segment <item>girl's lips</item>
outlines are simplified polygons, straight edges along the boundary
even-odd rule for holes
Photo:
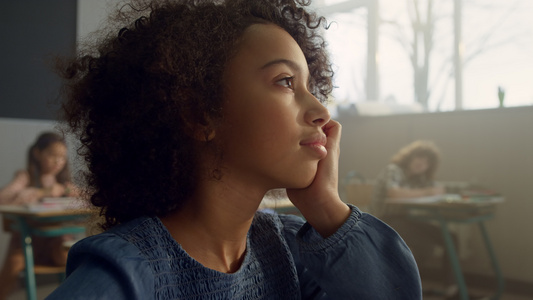
[[[322,159],[326,157],[327,155],[327,150],[325,147],[325,146],[318,144],[305,144],[307,145],[303,145],[315,151],[318,155],[319,159]]]
[[[327,142],[327,139],[325,135],[319,133],[314,135],[309,138],[303,140],[300,144],[300,145],[305,146],[311,149],[315,152],[317,153],[321,160],[327,156],[327,151],[325,146]]]

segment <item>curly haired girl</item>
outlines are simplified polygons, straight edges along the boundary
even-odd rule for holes
[[[337,188],[339,148],[341,128],[323,105],[332,88],[332,71],[320,33],[325,21],[306,10],[307,1],[289,0],[183,0],[136,3],[123,7],[116,20],[126,23],[102,38],[92,52],[82,54],[63,68],[67,93],[64,108],[66,119],[73,132],[79,135],[82,145],[80,151],[88,163],[87,184],[92,203],[105,218],[103,233],[84,239],[73,247],[69,255],[66,280],[49,299],[80,298],[89,299],[417,299],[421,297],[420,279],[413,257],[399,236],[382,222],[341,201]],[[305,218],[257,212],[265,192],[284,187],[290,199]]]

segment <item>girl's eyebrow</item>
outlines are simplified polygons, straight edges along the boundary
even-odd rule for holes
[[[263,69],[262,70],[270,67],[274,65],[277,65],[282,64],[286,65],[290,68],[294,70],[295,72],[300,73],[302,72],[302,68],[295,62],[291,60],[285,59],[276,59],[268,62],[259,69]]]

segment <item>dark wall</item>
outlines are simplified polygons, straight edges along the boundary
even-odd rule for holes
[[[75,53],[76,33],[76,0],[0,0],[0,117],[51,120],[56,119],[58,106],[57,101],[60,80],[52,69],[55,57],[59,55],[67,55]]]

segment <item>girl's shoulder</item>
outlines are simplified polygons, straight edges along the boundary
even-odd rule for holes
[[[389,172],[399,173],[403,173],[403,172],[402,168],[398,165],[394,163],[391,163],[386,166],[386,171]]]
[[[102,258],[111,261],[120,261],[143,260],[161,257],[164,253],[164,249],[174,248],[178,245],[171,237],[162,224],[156,217],[141,217],[118,225],[101,233],[89,236],[81,240],[74,245],[69,252],[69,256],[75,257],[76,261],[85,259],[90,256]]]
[[[29,182],[30,177],[29,172],[26,170],[17,170],[14,174],[14,178],[17,179],[24,180],[28,180]]]
[[[281,214],[266,212],[262,212],[260,211],[256,213],[252,226],[252,230],[267,230],[276,229],[279,233],[288,231],[296,233],[304,224],[305,220],[301,217],[295,215],[289,214]]]
[[[20,188],[22,188],[28,186],[30,183],[30,176],[27,170],[19,170],[15,172],[12,180],[10,184],[10,185],[14,185]]]

